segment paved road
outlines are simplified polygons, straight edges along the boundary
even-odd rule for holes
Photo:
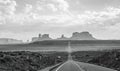
[[[60,63],[58,64],[57,64],[53,66],[45,68],[46,69],[38,70],[39,71],[51,71],[49,70],[57,66],[61,65],[61,63]]]
[[[56,69],[52,71],[117,71],[115,70],[111,69],[99,66],[91,64],[79,62],[74,61],[70,60],[68,60],[68,61],[64,63]]]
[[[78,64],[73,61],[70,61],[70,60],[66,62],[57,68],[55,71],[84,71]]]

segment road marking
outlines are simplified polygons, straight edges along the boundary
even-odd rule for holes
[[[66,65],[66,62],[64,63],[55,70],[56,71],[58,71],[65,63]]]
[[[82,65],[79,65],[76,61],[70,60],[67,61],[58,67],[55,71],[59,71],[61,67],[63,67],[64,65],[70,62],[75,66],[78,67],[79,69],[78,69],[79,71],[88,71],[88,70],[92,70],[91,67],[93,67],[93,70],[94,70],[94,68],[97,70],[97,67],[101,67],[101,66],[93,65],[93,64],[84,63],[90,65],[90,67],[84,69],[85,65],[83,65],[84,67],[82,67]],[[109,70],[109,67],[108,70],[107,69],[104,69],[104,67],[103,67],[103,70],[107,70],[107,71],[117,71],[117,70],[112,70],[113,69]],[[98,68],[98,70],[102,71],[102,69]],[[94,67],[94,66],[97,66],[97,67]],[[92,65],[92,66],[91,65]],[[87,66],[86,66],[87,67]]]
[[[81,71],[85,71],[85,70],[81,68],[78,64],[73,61],[70,61],[70,62],[75,64],[79,69]],[[64,65],[68,62],[68,61],[64,63],[55,70],[56,71],[57,71]]]
[[[73,62],[80,70],[81,71],[85,71],[85,70],[81,68],[78,64],[73,61]]]

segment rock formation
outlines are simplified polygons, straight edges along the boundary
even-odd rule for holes
[[[84,32],[78,33],[80,32],[74,32],[72,35],[72,37],[68,38],[63,35],[59,38],[55,39],[55,40],[94,40],[96,39],[88,32]],[[54,40],[49,37],[49,34],[43,34],[42,36],[40,33],[38,37],[34,37],[32,38],[32,42],[37,41],[49,40]]]
[[[38,37],[34,37],[32,38],[32,42],[37,41],[50,40],[52,39],[49,37],[49,34],[43,34],[42,36],[40,33]]]
[[[74,40],[95,40],[95,38],[88,32],[84,32],[78,33],[80,32],[75,32],[71,35],[73,36],[69,39]]]

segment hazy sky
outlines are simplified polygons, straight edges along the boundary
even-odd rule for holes
[[[89,31],[95,37],[101,39],[120,39],[120,0],[0,0],[0,36],[1,38],[5,37],[10,38],[24,39],[25,40],[29,39],[38,35],[38,33],[42,33],[42,34],[46,33],[50,34],[51,37],[55,38],[60,37],[61,34],[65,34],[66,36],[70,37],[73,31],[74,32]]]

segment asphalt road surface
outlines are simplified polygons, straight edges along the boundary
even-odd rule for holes
[[[103,67],[91,64],[86,63],[78,62],[72,60],[68,60],[68,61],[62,64],[62,65],[52,71],[118,71],[116,70],[115,70]]]
[[[70,61],[70,60],[66,62],[57,68],[55,71],[84,71],[78,64],[73,61]]]

